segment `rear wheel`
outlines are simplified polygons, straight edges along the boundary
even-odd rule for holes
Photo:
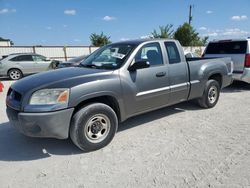
[[[219,83],[215,80],[208,80],[206,84],[204,92],[202,97],[199,99],[198,100],[199,105],[204,108],[210,108],[214,107],[217,103],[219,98],[220,92],[220,87]]]
[[[118,124],[118,120],[116,115],[113,109],[105,104],[99,103],[94,103],[84,107],[74,114],[71,124],[70,131],[70,136],[75,145],[79,147],[82,151],[91,151],[99,149],[109,144],[113,138],[117,130]]]
[[[18,80],[22,78],[23,76],[22,72],[18,69],[12,69],[8,71],[8,75],[10,79],[14,80]]]

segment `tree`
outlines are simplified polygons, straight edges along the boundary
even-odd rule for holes
[[[204,38],[199,37],[199,33],[195,31],[195,30],[192,26],[187,23],[182,24],[184,25],[179,26],[174,34],[174,38],[180,42],[182,46],[202,46],[206,45],[207,41],[208,41],[208,37],[204,37]]]
[[[92,45],[98,47],[103,46],[110,43],[112,42],[109,40],[111,38],[103,34],[103,32],[100,34],[92,33],[90,36],[90,40]]]
[[[206,46],[208,44],[208,40],[209,38],[210,37],[206,36],[205,37],[201,39],[201,46]]]
[[[5,39],[1,37],[0,36],[0,41],[10,41],[10,44],[13,45],[14,45],[13,41],[9,39]]]
[[[172,28],[173,26],[172,24],[168,24],[165,26],[159,26],[160,31],[159,33],[155,30],[150,34],[152,34],[152,38],[172,38],[174,31]]]

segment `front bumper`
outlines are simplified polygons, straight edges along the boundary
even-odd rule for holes
[[[250,68],[244,68],[244,69],[243,73],[234,73],[233,75],[233,79],[236,80],[243,81],[247,83],[250,83]]]
[[[51,138],[64,139],[68,138],[70,123],[74,108],[67,109],[53,112],[37,113],[30,113],[20,112],[13,109],[9,107],[7,107],[6,111],[11,125],[12,125],[22,133],[27,136],[34,137],[44,137]]]

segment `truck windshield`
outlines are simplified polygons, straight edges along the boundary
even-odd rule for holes
[[[112,70],[120,68],[126,60],[135,47],[134,45],[126,44],[112,44],[103,47],[97,50],[93,53],[84,61],[79,65],[81,66],[91,68],[107,69],[111,69]]]

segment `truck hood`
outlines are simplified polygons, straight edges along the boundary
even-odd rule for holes
[[[92,79],[98,79],[95,77],[99,77],[102,75],[112,74],[113,70],[96,69],[92,68],[91,68],[70,67],[70,68],[59,69],[40,73],[26,77],[14,83],[11,87],[15,90],[22,94],[29,92],[32,90],[34,90],[42,88],[49,88],[50,86],[57,87],[62,87],[64,86],[65,88],[74,86],[74,80],[81,80],[81,82],[87,82],[92,76]]]

